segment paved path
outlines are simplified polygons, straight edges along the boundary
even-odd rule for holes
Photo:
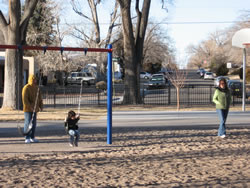
[[[81,135],[81,140],[80,147],[76,148],[70,148],[68,145],[68,138],[64,131],[63,122],[61,121],[38,121],[37,136],[40,140],[40,143],[36,144],[29,144],[31,145],[24,144],[24,138],[18,134],[17,125],[23,126],[23,122],[0,122],[0,153],[25,153],[54,152],[83,151],[87,151],[106,148],[114,146],[106,145],[106,131],[107,121],[105,116],[98,120],[80,120],[79,124]],[[169,130],[184,129],[202,129],[204,130],[213,129],[217,130],[219,121],[216,112],[203,112],[199,111],[195,112],[180,112],[158,111],[118,111],[113,113],[113,132],[117,132],[121,129],[138,128],[136,129],[145,128],[158,130],[162,127]],[[230,112],[229,114],[227,123],[228,129],[233,128],[250,127],[250,117],[249,119],[250,112]],[[88,138],[92,135],[96,135],[100,133],[100,139],[95,142],[89,142]]]

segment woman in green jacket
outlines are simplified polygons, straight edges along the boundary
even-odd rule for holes
[[[231,100],[231,94],[229,89],[228,89],[226,80],[222,78],[219,82],[219,84],[218,88],[216,88],[213,98],[213,101],[216,105],[216,110],[218,114],[220,121],[220,125],[218,131],[218,136],[221,136],[219,137],[224,138],[226,135],[226,124],[225,126],[226,121],[230,106]]]

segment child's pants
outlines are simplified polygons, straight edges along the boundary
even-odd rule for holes
[[[77,145],[79,140],[80,134],[78,130],[69,130],[70,139],[70,143],[73,144]]]

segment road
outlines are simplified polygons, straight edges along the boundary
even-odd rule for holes
[[[113,111],[113,128],[118,129],[122,127],[150,127],[148,128],[157,127],[163,127],[171,129],[179,129],[177,128],[188,129],[193,128],[202,129],[213,128],[217,129],[219,120],[217,115],[215,111],[194,111],[186,112],[164,111]],[[62,121],[38,121],[37,133],[41,135],[56,135],[65,134]],[[84,134],[93,133],[93,131],[105,131],[107,124],[107,117],[103,117],[97,120],[80,120],[79,125],[81,129],[83,129]],[[239,112],[233,111],[229,113],[227,123],[228,127],[235,127],[250,126],[249,115],[250,112]],[[0,122],[0,137],[16,137],[20,136],[17,131],[17,125],[23,126],[23,122]]]

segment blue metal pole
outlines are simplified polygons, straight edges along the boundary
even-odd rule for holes
[[[108,95],[107,100],[107,144],[112,144],[112,52],[108,52],[108,63],[107,86]],[[112,49],[112,45],[110,43],[108,46],[108,49]]]

